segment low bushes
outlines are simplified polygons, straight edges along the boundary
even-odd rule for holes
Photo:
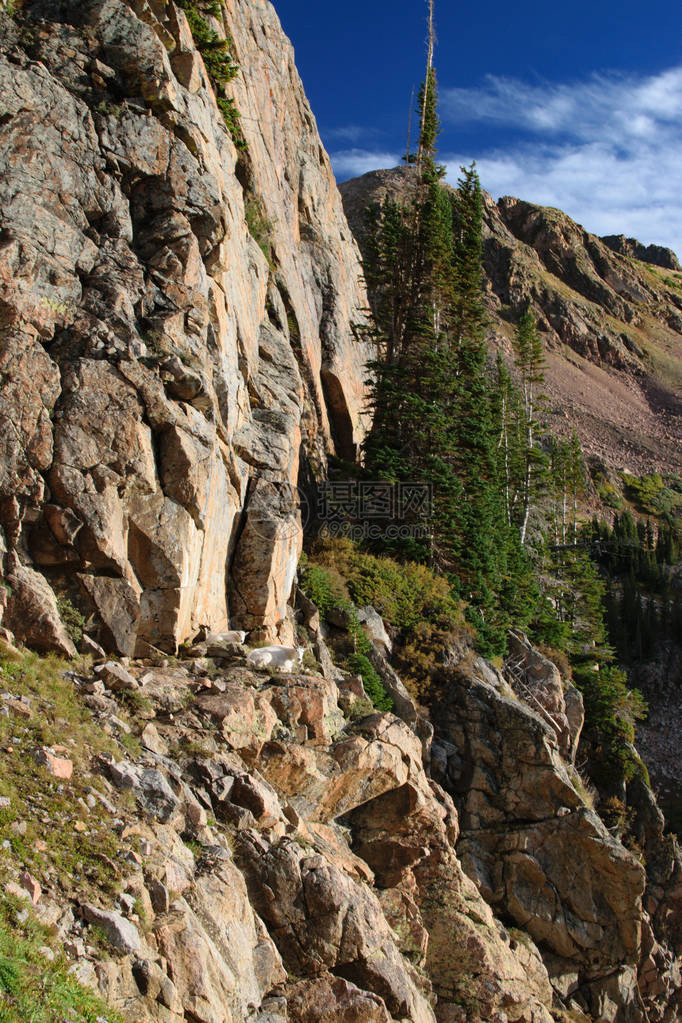
[[[303,559],[301,584],[309,598],[317,605],[324,619],[334,607],[350,611],[353,606],[371,605],[381,614],[395,640],[393,662],[404,682],[418,699],[427,697],[444,648],[473,644],[476,634],[464,617],[464,605],[453,594],[447,580],[425,566],[411,562],[399,562],[388,557],[372,555],[359,549],[349,539],[317,540],[308,558]],[[368,643],[362,629],[351,614],[350,629],[355,638],[356,652],[363,653],[361,642]]]

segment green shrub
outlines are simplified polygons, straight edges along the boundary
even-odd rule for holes
[[[373,714],[376,709],[373,704],[369,699],[360,698],[355,701],[350,708],[347,715],[348,720],[351,721],[359,720]]]
[[[259,246],[270,266],[272,266],[272,223],[266,214],[260,197],[248,197],[245,204],[245,218],[247,227],[251,235]]]
[[[82,638],[84,627],[85,629],[86,620],[82,613],[76,608],[68,597],[63,596],[57,598],[57,610],[62,621],[69,636],[75,645],[79,644]]]
[[[623,481],[627,498],[643,513],[657,515],[662,511],[661,502],[661,496],[665,485],[662,478],[657,472],[647,476],[639,477],[623,474]]]
[[[231,52],[232,40],[221,38],[205,19],[204,13],[217,17],[221,16],[221,6],[218,0],[210,0],[200,5],[194,0],[179,0],[180,5],[185,11],[195,44],[201,54],[216,95],[216,101],[235,146],[242,151],[246,146],[239,120],[239,114],[232,98],[222,95],[220,89],[237,75],[239,68],[232,60]]]
[[[362,551],[348,539],[318,540],[309,557],[303,560],[302,587],[318,607],[324,619],[334,606],[351,610],[353,602],[359,606],[372,605],[380,613],[395,636],[394,663],[406,685],[420,699],[425,698],[430,688],[441,651],[451,645],[472,644],[476,637],[475,629],[465,620],[462,603],[454,594],[447,579],[438,575],[425,566],[412,562],[399,562],[385,556],[378,556]],[[370,642],[356,617],[352,613],[349,628],[356,653],[368,654]]]
[[[310,562],[304,554],[300,563],[301,571],[300,578],[301,586],[310,600],[316,605],[323,619],[327,618],[330,611],[335,608],[350,609],[351,601],[345,582],[340,574],[335,568]]]
[[[649,785],[648,771],[632,746],[635,736],[635,721],[645,719],[648,708],[639,690],[627,688],[627,675],[620,669],[610,665],[601,667],[597,672],[591,664],[581,668],[574,667],[574,681],[584,697],[586,725],[594,755],[594,776],[597,784],[623,780],[627,782],[638,776]]]
[[[351,597],[358,606],[373,605],[389,625],[407,634],[424,621],[455,627],[464,627],[463,604],[456,599],[446,578],[435,573],[425,566],[414,562],[399,562],[384,556],[377,556],[361,551],[348,539],[318,541],[312,556],[317,563],[335,571],[345,582]]]
[[[366,656],[361,653],[353,653],[348,657],[347,666],[349,670],[361,676],[365,690],[374,707],[379,711],[390,712],[394,709],[393,700],[387,692],[380,677]]]
[[[609,507],[617,510],[623,507],[623,499],[610,483],[606,482],[597,488],[598,495],[603,504]]]
[[[244,152],[247,148],[247,144],[242,131],[239,112],[232,97],[221,96],[217,96],[216,101],[231,137],[233,143],[238,150]]]

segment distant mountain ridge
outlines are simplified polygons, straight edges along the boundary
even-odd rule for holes
[[[523,309],[530,303],[545,343],[547,362],[545,387],[557,434],[577,430],[585,451],[613,466],[637,473],[656,471],[682,473],[682,275],[674,253],[657,246],[646,248],[630,238],[601,239],[582,228],[561,211],[505,196],[497,202],[484,192],[484,274],[490,321],[489,343],[510,357],[514,327]],[[364,208],[390,194],[398,198],[406,196],[413,171],[405,167],[371,172],[340,185],[347,218],[362,248]]]
[[[672,249],[653,244],[646,246],[634,238],[627,238],[624,234],[603,236],[601,240],[615,252],[668,269],[678,270],[682,269],[677,256]]]

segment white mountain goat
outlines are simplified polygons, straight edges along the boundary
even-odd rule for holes
[[[278,671],[291,672],[301,663],[306,647],[294,647],[273,645],[254,649],[248,653],[246,660],[248,666],[260,670],[272,668]]]
[[[219,645],[244,644],[246,637],[246,632],[239,630],[234,630],[230,631],[217,633],[209,632],[206,636],[204,641],[209,645],[217,646]]]

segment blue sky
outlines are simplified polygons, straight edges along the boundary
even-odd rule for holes
[[[561,208],[596,234],[621,233],[670,246],[682,257],[682,6],[678,0],[577,0],[548,3],[491,0],[475,5],[436,0],[437,65],[441,100],[440,156],[454,184],[460,164],[476,160],[483,186],[496,197],[506,194]],[[342,5],[288,0],[273,0],[284,28],[295,45],[298,68],[339,180],[398,163],[405,148],[411,89],[423,79],[427,8],[424,0],[346,0]]]

